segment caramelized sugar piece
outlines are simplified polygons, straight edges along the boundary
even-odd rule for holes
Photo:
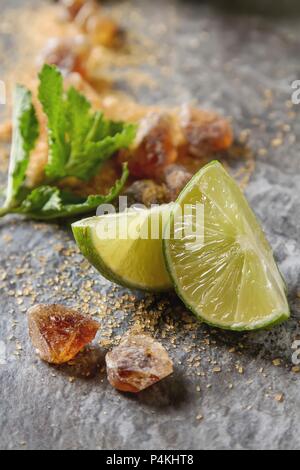
[[[119,47],[123,45],[125,37],[125,33],[114,20],[103,15],[100,5],[95,1],[89,0],[84,2],[82,6],[73,17],[76,25],[81,29],[83,33],[87,35],[92,45],[101,45],[110,48]]]
[[[37,349],[38,353],[43,360],[49,363],[58,364],[66,363],[72,359],[80,352],[82,348],[88,344],[94,339],[99,328],[99,323],[73,310],[61,305],[45,305],[41,304],[31,308],[28,313],[29,333],[34,347]]]
[[[56,65],[61,71],[65,75],[75,72],[79,73],[81,76],[85,76],[86,73],[84,64],[86,60],[88,52],[88,44],[84,36],[78,35],[71,38],[51,38],[47,43],[38,60],[38,66],[41,66],[45,63],[52,65]]]
[[[85,33],[87,32],[89,22],[94,20],[95,18],[100,16],[101,14],[101,8],[99,4],[95,1],[93,0],[87,0],[82,7],[78,12],[74,19],[76,25]]]
[[[87,0],[60,0],[60,3],[64,9],[67,15],[67,18],[70,20],[74,19],[82,7],[86,4]]]
[[[101,45],[110,48],[116,48],[120,47],[124,44],[125,36],[125,32],[113,19],[105,17],[99,16],[94,16],[89,19],[86,26],[86,32],[94,46]]]
[[[175,201],[180,193],[191,179],[193,175],[185,168],[180,165],[173,164],[167,167],[164,172],[164,177],[167,188],[169,199],[169,201]]]
[[[176,161],[177,157],[176,138],[172,118],[167,114],[152,113],[143,119],[140,123],[135,144],[129,155],[129,168],[132,175],[138,178],[157,178],[166,166]]]
[[[125,392],[137,393],[143,390],[173,373],[173,364],[166,351],[161,344],[150,337],[145,335],[137,335],[135,336],[129,336],[123,339],[119,346],[115,348],[106,355],[106,359],[108,379],[112,386],[118,390]]]
[[[140,180],[133,183],[126,191],[124,195],[128,197],[128,205],[129,207],[135,204],[142,204],[148,207],[154,204],[163,204],[168,202],[168,194],[166,186],[162,184],[158,184],[151,180]]]
[[[185,105],[180,111],[178,109],[167,112],[154,112],[141,119],[135,143],[130,150],[121,151],[119,155],[119,161],[128,161],[131,175],[139,179],[147,178],[162,181],[167,168],[183,157],[206,157],[212,153],[228,149],[233,144],[233,132],[228,120],[214,113],[200,110]],[[173,201],[180,191],[190,179],[191,175],[172,171],[167,177],[170,187],[170,196]]]
[[[187,106],[183,106],[181,113],[181,126],[186,143],[188,153],[197,157],[201,157],[208,153],[226,150],[233,144],[233,132],[230,124],[228,120],[214,113],[200,110]]]

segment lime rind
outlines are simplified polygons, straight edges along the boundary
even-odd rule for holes
[[[94,221],[96,221],[96,217],[91,217],[93,218],[86,219],[78,224],[73,224],[72,229],[75,240],[81,252],[86,259],[106,278],[112,282],[122,285],[120,280],[104,263],[100,255],[96,253],[93,247],[93,242],[92,237],[91,226]]]

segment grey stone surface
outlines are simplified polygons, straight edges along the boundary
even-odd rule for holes
[[[28,298],[18,297],[18,292],[32,282],[37,301],[64,302],[70,305],[80,305],[79,291],[86,280],[96,280],[91,296],[111,293],[111,286],[91,269],[83,268],[80,254],[68,255],[74,244],[68,229],[52,225],[39,225],[13,217],[0,221],[0,394],[0,449],[300,449],[300,410],[299,375],[291,372],[292,343],[300,336],[300,302],[297,294],[300,278],[300,133],[299,106],[290,106],[291,82],[300,77],[300,20],[293,2],[276,18],[268,14],[268,8],[262,9],[263,2],[251,2],[251,7],[260,4],[260,14],[222,10],[222,2],[209,2],[140,0],[131,2],[133,10],[145,18],[140,23],[140,28],[160,45],[161,61],[172,68],[172,74],[160,79],[160,87],[140,93],[139,99],[148,102],[176,104],[189,100],[220,110],[233,118],[236,135],[243,129],[250,129],[249,146],[255,153],[257,166],[246,192],[251,204],[261,220],[287,282],[292,315],[291,321],[270,331],[246,334],[235,334],[214,331],[200,324],[195,332],[179,329],[185,325],[180,319],[181,306],[171,295],[167,300],[177,322],[177,347],[171,352],[177,367],[174,376],[135,397],[118,394],[108,384],[104,375],[96,367],[103,364],[104,351],[95,348],[89,359],[90,379],[82,378],[76,366],[56,369],[41,363],[36,357],[28,340],[25,310],[30,303]],[[200,346],[202,377],[188,367],[188,349],[192,343]],[[127,329],[132,317],[115,308],[111,314],[119,318],[118,334]],[[50,286],[46,284],[62,266],[67,279]],[[148,308],[148,315],[152,315],[159,300],[152,301]],[[157,330],[163,329],[166,312],[162,311]],[[219,375],[212,372],[214,361],[222,367]],[[285,397],[282,403],[275,401],[274,396],[283,393]],[[277,368],[271,362],[278,357],[283,363]],[[117,289],[113,296],[124,295],[124,289]],[[124,22],[129,23],[135,15],[124,16]],[[283,140],[281,145],[271,144],[274,138]],[[242,375],[236,368],[237,364],[245,369]],[[57,244],[63,244],[64,250],[54,249]],[[69,381],[69,376],[78,376],[74,383]],[[204,418],[201,422],[195,419],[200,413]],[[262,156],[261,148],[267,148],[267,154]],[[1,0],[5,4],[22,3]],[[22,348],[16,357],[16,345]],[[237,353],[229,352],[234,345]],[[200,384],[201,392],[195,390]],[[168,338],[163,343],[170,345]]]

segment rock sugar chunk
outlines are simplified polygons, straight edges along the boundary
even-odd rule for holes
[[[184,134],[184,139],[187,147],[186,152],[191,155],[199,158],[211,153],[222,151],[224,151],[230,148],[233,142],[233,131],[229,121],[215,113],[194,108],[187,106],[183,106],[181,110],[181,127]]]
[[[133,146],[129,151],[121,152],[121,159],[129,160],[129,168],[132,175],[137,178],[146,178],[155,179],[159,177],[166,166],[175,162],[178,156],[177,153],[176,140],[177,138],[174,126],[174,122],[168,113],[151,113],[141,120],[135,142]]]
[[[174,164],[167,166],[163,174],[165,181],[169,197],[169,201],[175,201],[181,192],[193,176],[184,166]]]
[[[120,345],[107,354],[106,359],[108,378],[112,386],[118,390],[125,392],[137,393],[149,387],[173,373],[173,364],[166,351],[161,344],[150,337],[145,335],[138,335],[134,336],[129,336],[123,339]]]
[[[61,305],[42,305],[33,306],[28,312],[29,333],[34,347],[36,348],[41,359],[49,363],[56,364],[66,363],[75,357],[81,350],[85,346],[91,342],[95,337],[100,326],[97,322],[86,316],[74,310],[65,307]]]
[[[167,187],[163,184],[158,184],[151,180],[137,180],[126,190],[125,195],[128,199],[128,208],[135,204],[142,204],[149,208],[155,204],[164,204],[169,202],[168,197],[168,192]]]

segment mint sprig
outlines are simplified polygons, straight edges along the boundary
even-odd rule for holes
[[[101,169],[101,165],[121,148],[128,148],[134,139],[136,132],[136,126],[119,122],[113,122],[105,119],[102,113],[93,111],[90,103],[82,94],[72,87],[65,93],[62,75],[56,67],[45,65],[39,76],[40,82],[38,96],[47,119],[48,142],[49,146],[48,160],[45,170],[45,181],[39,186],[35,188],[29,188],[26,183],[26,175],[31,153],[34,149],[39,135],[39,126],[30,91],[20,85],[16,87],[14,102],[13,137],[5,204],[0,211],[0,217],[10,213],[18,213],[37,220],[49,220],[61,218],[75,217],[93,211],[101,204],[110,202],[118,196],[122,190],[128,177],[128,168],[124,166],[122,176],[107,195],[94,195],[87,198],[75,196],[58,188],[60,182],[67,177],[75,177],[83,181],[88,181]]]

